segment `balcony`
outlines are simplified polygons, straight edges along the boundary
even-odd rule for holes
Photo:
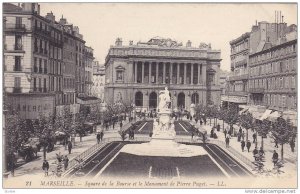
[[[5,32],[12,31],[20,32],[24,32],[26,31],[26,27],[25,24],[8,23],[7,23],[5,23],[4,26],[4,30]]]
[[[18,71],[18,72],[22,71],[21,65],[19,64],[14,66],[14,71]]]
[[[22,92],[22,88],[20,87],[14,87],[13,89],[13,93],[21,93]]]
[[[248,92],[244,91],[229,91],[231,92],[226,92],[225,95],[234,96],[247,96],[248,94]]]
[[[5,52],[8,53],[25,53],[23,46],[23,45],[18,44],[14,44],[13,47],[10,47],[5,44],[4,47]]]
[[[261,87],[259,88],[250,88],[249,91],[251,93],[264,93],[264,91],[265,89]]]
[[[240,75],[233,75],[229,76],[229,81],[234,81],[243,80],[247,80],[248,78],[248,74],[242,74]]]

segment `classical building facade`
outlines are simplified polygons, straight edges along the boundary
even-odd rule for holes
[[[159,91],[167,87],[169,88],[171,95],[173,109],[185,109],[189,110],[191,104],[219,104],[220,100],[219,71],[220,71],[220,50],[212,50],[210,45],[203,43],[197,48],[192,46],[191,41],[188,41],[185,46],[173,40],[156,37],[146,42],[138,42],[135,46],[131,40],[128,46],[122,46],[122,40],[118,38],[116,41],[115,46],[111,46],[105,61],[105,74],[106,78],[105,93],[105,99],[106,103],[112,103],[120,101],[129,104],[133,104],[138,108],[145,110],[156,109],[158,102]]]

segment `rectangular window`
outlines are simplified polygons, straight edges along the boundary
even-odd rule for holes
[[[34,91],[37,91],[36,82],[36,78],[33,78],[33,87]]]
[[[14,87],[16,88],[20,88],[21,84],[21,78],[19,77],[15,77],[14,80]]]
[[[42,59],[39,59],[39,73],[42,73],[43,72],[42,65]]]
[[[43,90],[45,90],[42,92],[47,92],[46,82],[46,78],[44,78],[44,86]]]
[[[48,71],[47,66],[47,60],[44,60],[44,73],[47,74],[47,69]]]
[[[21,56],[15,56],[15,62],[14,71],[21,71]]]
[[[40,93],[42,90],[41,82],[41,78],[39,78],[39,86],[38,84],[39,88]]]

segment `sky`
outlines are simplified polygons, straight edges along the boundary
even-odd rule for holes
[[[288,24],[297,24],[297,8],[296,4],[282,4],[284,3],[268,4],[228,4],[180,3],[40,3],[41,7],[41,15],[43,16],[52,11],[55,16],[57,21],[63,16],[70,23],[79,27],[80,32],[83,36],[87,46],[91,46],[94,50],[94,56],[99,63],[103,64],[111,44],[114,45],[116,38],[120,37],[123,41],[123,45],[128,45],[130,40],[134,40],[134,44],[139,41],[146,42],[156,36],[173,39],[184,44],[190,39],[193,47],[199,47],[200,42],[211,43],[212,49],[221,50],[221,69],[230,71],[230,47],[229,42],[246,32],[249,32],[256,21],[260,21],[275,22],[275,11],[280,11],[284,17],[284,21]]]

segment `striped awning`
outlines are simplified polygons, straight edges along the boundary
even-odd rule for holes
[[[275,122],[277,119],[277,118],[281,116],[281,115],[278,111],[274,111],[274,112],[270,114],[267,118],[269,121]]]
[[[272,110],[267,109],[263,114],[260,119],[260,120],[264,120],[268,118],[267,117],[271,114]]]

